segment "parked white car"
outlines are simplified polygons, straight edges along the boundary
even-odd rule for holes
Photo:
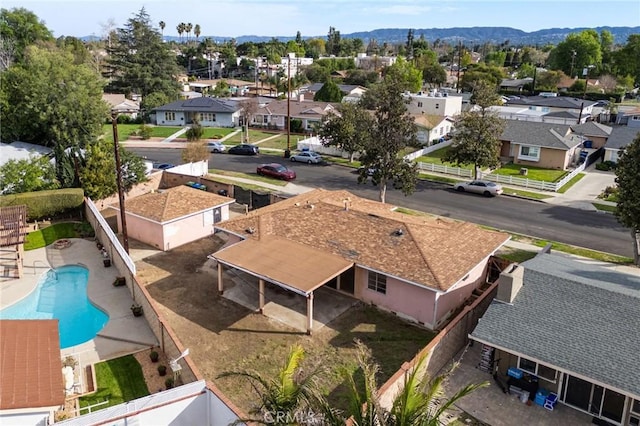
[[[323,161],[322,157],[318,154],[312,151],[303,151],[299,153],[293,155],[289,158],[293,162],[304,162],[310,164],[318,164]]]
[[[494,196],[499,195],[503,193],[503,189],[501,185],[490,181],[474,180],[475,181],[458,183],[454,185],[454,190],[461,192],[471,192],[481,194],[487,196]]]
[[[225,145],[218,141],[209,141],[207,144],[208,149],[213,153],[221,153],[225,151],[226,149]]]

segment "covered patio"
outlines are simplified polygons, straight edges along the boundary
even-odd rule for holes
[[[258,240],[248,239],[232,245],[211,255],[218,263],[217,269],[218,287],[219,294],[223,295],[225,288],[223,276],[224,266],[236,269],[250,275],[258,278],[258,310],[264,314],[265,306],[265,283],[270,283],[280,288],[304,297],[306,301],[306,333],[311,335],[314,327],[314,292],[333,280],[337,281],[336,287],[340,290],[340,275],[354,267],[354,263],[340,256],[317,250],[309,246],[298,243],[277,236],[268,236]]]

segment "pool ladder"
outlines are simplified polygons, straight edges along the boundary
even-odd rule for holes
[[[40,260],[34,260],[32,267],[33,269],[33,273],[35,276],[37,272],[36,267],[36,263],[38,262],[42,263],[45,267],[46,268],[50,269],[50,266],[45,263],[44,261]]]

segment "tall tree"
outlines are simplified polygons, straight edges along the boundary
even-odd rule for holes
[[[163,43],[161,35],[152,25],[152,21],[143,7],[134,17],[129,19],[123,28],[118,29],[116,42],[110,52],[111,83],[109,89],[117,93],[134,93],[142,95],[143,99],[148,95],[154,93],[163,93],[170,99],[177,99],[179,86],[175,79],[179,72],[175,55],[167,44]]]
[[[571,33],[550,52],[548,62],[551,69],[560,70],[571,77],[580,76],[583,69],[589,65],[600,66],[602,59],[601,44],[599,34],[594,30],[590,29],[577,33]]]
[[[633,34],[628,37],[626,44],[620,49],[614,52],[615,70],[617,75],[623,77],[632,76],[636,85],[640,85],[640,34]]]
[[[339,87],[331,77],[327,77],[323,85],[320,90],[316,93],[314,97],[314,101],[335,102],[341,102],[343,95]]]
[[[349,103],[345,103],[340,105],[339,113],[331,113],[324,117],[319,132],[320,138],[324,146],[334,146],[341,149],[349,154],[349,163],[353,162],[355,154],[364,149],[370,136],[369,130],[372,126],[372,116],[363,108],[357,104]]]
[[[378,91],[378,97],[373,112],[374,121],[370,129],[370,137],[366,139],[366,145],[360,158],[362,166],[358,179],[359,183],[365,182],[370,178],[373,184],[379,188],[379,200],[384,203],[386,199],[387,184],[393,183],[393,187],[400,190],[406,195],[413,193],[417,180],[417,173],[416,164],[404,160],[401,153],[407,146],[418,146],[417,135],[417,128],[413,118],[407,111],[402,94],[402,82],[385,78]]]
[[[474,178],[478,178],[479,168],[495,167],[499,166],[499,155],[501,144],[500,137],[504,129],[504,120],[498,117],[496,113],[491,111],[488,107],[498,104],[498,97],[494,86],[481,81],[475,84],[472,100],[478,108],[465,111],[456,119],[455,130],[453,136],[453,141],[449,149],[443,157],[443,161],[450,162],[460,165],[474,165]]]
[[[0,194],[11,194],[36,191],[54,189],[59,187],[54,168],[47,156],[37,156],[33,155],[29,159],[13,160],[9,160],[0,167]]]
[[[53,41],[53,35],[43,22],[32,12],[24,8],[14,8],[10,10],[3,8],[0,11],[0,39],[2,39],[4,47],[11,46],[12,59],[19,62],[23,59],[24,52],[29,45],[33,45],[40,41]]]
[[[618,160],[616,170],[616,183],[618,187],[618,201],[615,214],[621,224],[629,228],[632,237],[633,247],[634,264],[640,267],[639,243],[640,245],[640,134],[639,132],[634,141],[624,148]]]
[[[160,21],[159,24],[159,26],[161,30],[161,35],[163,39],[164,28],[165,30],[166,24],[164,21]]]
[[[95,140],[102,132],[102,125],[107,115],[107,106],[102,100],[103,79],[87,64],[75,64],[73,54],[53,47],[45,49],[31,45],[24,53],[23,63],[13,65],[0,75],[0,105],[4,105],[0,112],[0,138],[4,141],[19,140],[52,147],[83,147]]]
[[[194,28],[194,34],[196,41],[197,43],[199,38],[199,37],[201,33],[201,28],[199,24],[196,24]]]
[[[394,80],[399,84],[399,88],[402,92],[404,91],[417,92],[421,90],[423,84],[422,71],[415,67],[412,62],[410,62],[399,56],[394,64],[386,68],[384,72],[385,80]]]
[[[187,23],[185,27],[185,29],[187,36],[187,43],[189,43],[191,34],[193,28],[193,24],[191,23]]]
[[[335,29],[334,27],[330,27],[327,39],[326,50],[327,54],[336,56],[340,56],[340,41],[341,39],[340,32]]]

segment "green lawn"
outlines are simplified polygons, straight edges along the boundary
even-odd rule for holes
[[[257,130],[249,129],[249,143],[255,143],[266,138],[273,136],[278,133],[270,133]],[[226,143],[233,144],[238,144],[242,142],[242,134],[243,133],[239,132],[225,141]]]
[[[40,230],[34,231],[30,233],[26,236],[26,241],[23,248],[27,251],[41,248],[53,243],[54,242],[59,239],[66,238],[74,238],[93,235],[93,231],[88,222],[78,223],[66,222],[52,225]]]
[[[124,141],[129,139],[130,135],[135,132],[140,128],[140,124],[118,124],[118,141]],[[113,128],[111,124],[104,124],[103,127],[104,140],[111,142],[113,141]]]
[[[608,212],[613,213],[616,211],[617,207],[615,206],[608,205],[595,202],[592,203],[595,208],[601,211],[605,211]]]
[[[585,176],[585,173],[579,173],[570,180],[557,191],[560,193],[564,193],[568,190],[580,180]]]
[[[534,251],[523,250],[517,249],[512,249],[514,250],[509,250],[502,253],[497,254],[497,257],[508,260],[512,262],[521,263],[527,260],[531,259],[537,255],[538,253]]]
[[[145,382],[141,366],[135,358],[131,354],[126,356],[95,364],[96,382],[97,391],[89,396],[79,397],[80,407],[84,407],[105,401],[109,403],[96,408],[102,409],[145,396],[150,394]]]
[[[231,178],[235,177],[239,178],[248,179],[258,182],[263,182],[277,185],[282,186],[286,186],[287,182],[279,179],[275,179],[255,174],[227,171],[226,170],[210,169],[208,173],[227,176]],[[233,179],[230,179],[229,182],[233,183]]]
[[[202,137],[204,139],[220,139],[237,130],[233,128],[205,128],[204,133]]]
[[[452,163],[447,163],[442,161],[442,157],[448,152],[449,147],[443,147],[424,156],[419,157],[414,161],[419,162],[430,163],[434,164],[450,166],[451,167],[459,167],[465,169],[473,170],[473,165],[462,165],[458,166]]]
[[[494,174],[518,177],[548,182],[556,182],[562,179],[568,172],[563,170],[547,169],[529,166],[525,166],[517,164],[509,163],[492,172]],[[527,176],[521,175],[520,172],[521,168],[527,168],[528,172]]]

